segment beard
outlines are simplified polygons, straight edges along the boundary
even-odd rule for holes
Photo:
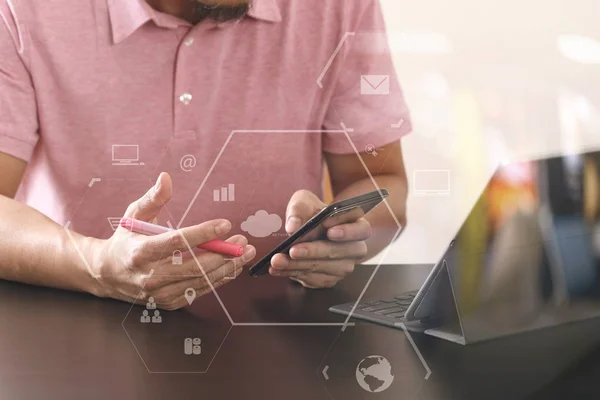
[[[190,0],[192,5],[195,19],[199,22],[208,19],[219,23],[242,19],[247,15],[250,9],[250,0],[209,0],[202,1],[198,0]]]

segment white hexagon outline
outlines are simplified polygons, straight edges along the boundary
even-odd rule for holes
[[[183,215],[176,228],[180,228],[218,162],[231,140],[235,134],[252,133],[298,133],[321,134],[325,133],[344,134],[369,177],[377,191],[381,194],[381,189],[372,175],[352,140],[349,133],[354,131],[346,127],[343,121],[341,124],[342,130],[233,130],[229,135],[218,154]],[[388,245],[380,261],[368,281],[352,309],[350,314],[343,323],[242,323],[233,321],[215,290],[211,287],[220,304],[222,305],[224,313],[228,316],[233,326],[341,326],[344,331],[348,325],[355,325],[349,321],[357,305],[361,299],[389,250],[390,246]],[[398,227],[398,229],[392,238],[390,244],[395,241],[403,229],[386,199],[384,199],[384,203]],[[195,257],[198,267],[202,268]]]
[[[142,289],[130,307],[126,315],[121,323],[122,327],[147,371],[149,374],[203,374],[207,373],[224,343],[229,335],[234,326],[231,323],[231,318],[228,313],[225,314],[230,322],[230,326],[204,371],[151,371],[137,347],[134,341],[125,326],[125,322],[140,298],[140,295],[143,291],[143,286]],[[187,240],[182,235],[187,247],[193,256],[195,261],[199,266],[199,263]],[[212,290],[216,295],[216,292],[211,282],[207,279]],[[152,269],[149,274],[149,278],[153,275],[154,270]],[[206,277],[204,270],[200,267],[203,274]],[[219,302],[221,302],[220,298],[217,298]]]
[[[347,317],[343,323],[235,323],[218,294],[212,285],[212,282],[208,281],[215,296],[231,325],[205,371],[181,372],[151,371],[137,348],[133,340],[124,325],[139,297],[132,304],[121,324],[125,332],[145,367],[149,373],[157,373],[172,374],[176,373],[187,374],[202,374],[207,372],[234,326],[342,326],[341,331],[344,332],[348,326],[356,325],[349,321],[361,299],[380,268],[382,263],[390,249],[390,245],[402,234],[403,228],[391,209],[386,198],[384,203],[399,228],[394,235],[364,287]],[[347,128],[343,122],[340,124],[343,130],[235,130],[231,132],[204,179],[195,194],[177,226],[179,228],[204,187],[210,175],[235,133],[344,133],[354,151],[377,191],[381,193],[381,189],[373,177],[349,135],[354,130]],[[431,371],[407,329],[403,323],[396,324],[401,327],[427,372],[425,379],[429,378]],[[71,221],[67,221],[64,227],[80,258],[92,276],[96,276],[78,247],[69,229]],[[185,243],[202,273],[206,277],[206,273],[200,264],[186,239],[182,236]],[[327,366],[322,370],[317,374],[326,374]],[[89,192],[90,185],[84,196]],[[150,270],[150,277],[154,271]],[[337,337],[332,346],[336,343]]]
[[[316,82],[320,89],[324,88],[322,81],[327,73],[333,62],[336,57],[341,50],[345,42],[349,36],[355,36],[355,32],[346,32],[339,43],[319,77],[318,77]]]
[[[347,328],[349,320],[353,315],[364,294],[377,273],[391,248],[391,244],[400,236],[404,229],[395,216],[386,200],[383,201],[399,227],[383,254],[360,294],[349,313],[341,330],[340,334],[343,334]],[[424,379],[428,380],[432,372],[413,339],[410,333],[404,323],[396,323],[395,326],[400,327],[403,331],[415,353],[416,353],[426,372]],[[341,124],[345,134],[354,150],[357,154],[362,164],[376,188],[380,193],[380,189],[373,177],[370,171],[359,154],[349,135],[350,130],[348,130],[343,122]],[[323,377],[328,380],[327,372],[329,365],[322,366],[329,353],[339,338],[338,335],[323,358],[323,359],[316,372],[319,377]],[[323,381],[322,382],[329,397],[332,398]],[[419,393],[423,384],[420,384],[418,391]]]
[[[327,373],[330,365],[323,366],[329,354],[334,347],[343,331],[343,328],[339,335],[335,339],[324,356],[316,372],[318,378],[321,382],[329,398],[335,400],[328,389],[325,382],[329,380]],[[426,371],[426,375],[423,377],[426,382],[432,374],[431,370],[425,360],[415,343],[404,323],[396,323],[395,326],[401,327],[405,334],[411,346],[415,352]],[[418,396],[425,382],[423,380],[415,393],[415,399]],[[385,329],[387,327],[381,327]]]
[[[221,300],[217,295],[217,299],[220,303],[230,323],[230,326],[215,353],[211,359],[207,367],[204,371],[179,371],[175,372],[163,371],[151,371],[140,352],[131,336],[124,325],[131,312],[140,299],[140,295],[143,291],[143,286],[140,292],[130,307],[127,313],[121,322],[121,325],[137,354],[140,358],[148,373],[155,374],[173,374],[177,373],[184,374],[201,374],[206,373],[214,361],[220,349],[231,331],[233,327],[231,318],[221,302]],[[74,237],[70,229],[72,222],[72,218],[76,215],[79,208],[88,195],[90,191],[96,182],[102,182],[102,178],[92,178],[86,190],[72,215],[70,220],[67,221],[63,227],[78,256],[84,265],[86,269],[92,278],[97,279],[102,277],[95,273],[88,262]],[[186,244],[188,250],[193,256],[196,262],[206,279],[206,275],[185,237],[181,236]],[[211,281],[207,279],[212,290],[216,295],[216,292]],[[151,269],[148,275],[149,279],[154,273],[154,269]],[[150,187],[153,181],[148,177]],[[166,222],[171,227],[170,221]],[[168,207],[164,203],[163,207]],[[118,181],[123,179],[114,179]]]
[[[126,334],[149,373],[180,373],[184,374],[197,373],[206,373],[220,350],[233,326],[341,326],[342,333],[349,326],[356,325],[349,321],[390,249],[389,244],[356,301],[349,314],[343,323],[240,323],[233,320],[222,300],[210,282],[211,289],[220,305],[231,326],[214,355],[205,371],[185,372],[163,372],[151,371],[144,360],[124,325],[136,303],[133,303],[121,324]],[[330,133],[344,134],[368,175],[377,191],[381,193],[381,189],[373,177],[352,140],[350,134],[353,130],[346,127],[342,121],[341,126],[343,130],[234,130],[229,135],[195,194],[176,228],[180,228],[188,214],[229,143],[235,134],[240,133]],[[75,247],[78,254],[89,272],[94,276],[88,263],[83,256],[69,230],[70,220],[64,228]],[[396,240],[404,229],[394,214],[386,198],[384,203],[399,228],[390,241],[390,245]],[[431,373],[428,367],[405,327],[402,328],[407,335],[411,344],[428,371],[427,379]],[[206,277],[206,273],[198,261],[187,240],[182,236],[187,246],[202,274]]]
[[[293,326],[318,326],[322,327],[341,326],[342,333],[349,326],[353,326],[356,324],[349,321],[363,296],[380,267],[387,254],[390,250],[391,245],[399,236],[403,232],[403,227],[395,216],[386,198],[382,203],[384,203],[398,227],[399,227],[384,252],[379,262],[369,278],[364,288],[355,302],[349,314],[343,323],[312,323],[308,322],[300,323],[265,323],[261,322],[253,323],[249,323],[235,322],[229,313],[220,297],[210,281],[208,281],[212,291],[229,321],[231,325],[230,329],[212,358],[214,360],[232,328],[236,326],[273,326],[277,327],[284,326],[288,327]],[[240,133],[299,133],[320,134],[327,133],[344,134],[356,155],[360,161],[377,191],[381,194],[381,189],[375,180],[352,140],[349,134],[354,130],[349,128],[342,122],[341,124],[342,130],[233,130],[229,135],[191,201],[176,227],[178,230],[182,225],[215,167],[234,135]],[[122,322],[122,326],[140,358],[150,373],[156,373],[175,374],[179,373],[186,374],[202,374],[207,372],[212,362],[209,363],[209,367],[204,371],[184,372],[160,372],[150,371],[126,329],[124,323],[134,306],[133,303],[129,311]],[[201,272],[206,279],[206,273],[200,264],[186,239],[182,237]],[[414,347],[414,343],[411,337],[410,342]],[[417,348],[416,352],[420,355]]]
[[[92,269],[89,263],[84,256],[82,251],[74,238],[70,228],[73,219],[79,210],[83,202],[88,196],[90,191],[96,183],[100,184],[102,183],[116,181],[126,181],[131,180],[142,181],[148,178],[149,185],[151,188],[153,181],[148,177],[140,179],[130,179],[116,178],[106,179],[93,177],[90,181],[86,190],[77,204],[69,220],[67,220],[63,227],[78,256],[84,265],[86,269],[92,278],[97,279],[101,278],[101,276],[95,273]]]
[[[357,32],[346,32],[340,41],[322,72],[315,82],[320,89],[324,89],[322,82],[330,67],[345,43],[349,36],[355,36]],[[431,370],[425,360],[415,343],[404,323],[396,323],[395,325],[401,327],[422,364],[427,372],[424,379],[428,380],[431,374]],[[356,308],[381,265],[381,261],[377,265],[375,269],[351,310],[345,322],[347,323],[354,313]],[[396,233],[384,253],[380,260],[385,259],[391,245],[398,237],[402,233],[403,229],[388,205],[387,200],[384,201],[394,219],[397,224],[401,228]],[[342,121],[341,125],[344,130],[347,137],[355,152],[358,153],[348,133],[352,131],[348,129]],[[361,162],[378,191],[380,190],[361,157],[359,156]],[[321,370],[317,371],[318,376],[323,376],[328,380],[327,371],[328,367],[327,365]],[[399,123],[391,125],[392,128],[400,128],[405,121],[402,118]],[[333,348],[338,338],[336,338],[329,349]],[[341,330],[343,333],[348,325],[345,324]],[[323,360],[327,358],[328,351]],[[330,398],[331,396],[326,388],[326,390]]]
[[[121,324],[128,337],[149,373],[206,373],[211,365],[231,330],[235,326],[340,326],[343,333],[348,326],[356,325],[349,321],[377,272],[390,249],[392,243],[397,239],[404,229],[394,214],[388,202],[384,199],[384,203],[399,228],[394,235],[364,287],[347,317],[343,323],[237,323],[233,320],[212,284],[212,282],[208,281],[212,291],[231,324],[230,328],[206,370],[202,372],[154,372],[150,371],[126,329],[123,323],[129,315],[135,304],[134,302]],[[176,229],[180,228],[211,174],[234,134],[240,133],[344,133],[354,151],[377,191],[381,194],[381,189],[373,177],[352,140],[349,133],[354,131],[348,128],[341,122],[342,130],[233,130],[229,135],[208,172],[193,197],[177,225]],[[349,36],[354,36],[356,32],[346,32],[316,82],[319,87],[323,89],[322,80]],[[405,326],[401,324],[402,328],[427,371],[426,379],[428,379],[431,372],[420,352],[412,339]],[[91,272],[89,265],[81,253],[68,228],[70,221],[64,227],[87,269]],[[182,236],[196,263],[206,278],[206,274],[198,261],[187,240]]]

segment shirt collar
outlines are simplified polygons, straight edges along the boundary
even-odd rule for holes
[[[248,14],[250,16],[256,19],[262,20],[270,22],[282,22],[282,17],[281,12],[278,4],[278,0],[253,0],[252,5]]]
[[[152,20],[159,26],[170,28],[189,24],[176,18],[157,12],[144,0],[107,0],[108,4],[108,8],[112,31],[113,41],[116,45],[127,38],[148,21]],[[281,22],[282,18],[280,9],[278,5],[278,0],[253,0],[253,2],[248,15],[254,19],[272,22]]]

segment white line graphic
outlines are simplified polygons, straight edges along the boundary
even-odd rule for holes
[[[344,43],[347,39],[350,36],[354,36],[356,32],[346,32],[345,34],[332,55],[329,60],[321,74],[317,80],[317,85],[323,90],[323,86],[322,81],[325,75],[326,75],[334,60],[340,51]]]
[[[408,339],[420,360],[427,372],[427,373],[424,378],[424,379],[428,380],[431,374],[431,371],[429,367],[421,353],[415,343],[412,337],[406,327],[404,323],[395,323],[395,325],[401,327],[403,330]]]

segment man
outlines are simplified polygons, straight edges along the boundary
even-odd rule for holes
[[[271,261],[270,275],[292,279],[309,288],[330,288],[352,271],[357,262],[379,253],[393,238],[398,222],[405,223],[406,180],[399,138],[412,129],[386,42],[383,18],[377,0],[202,0],[46,0],[0,0],[0,264],[1,279],[89,292],[97,296],[143,302],[152,296],[161,309],[176,309],[186,305],[184,290],[194,287],[199,297],[226,283],[241,272],[241,267],[295,230],[326,205],[321,200],[323,161],[327,166],[336,200],[375,190],[369,171],[379,186],[390,190],[389,209],[382,205],[359,221],[329,228],[326,240],[296,245],[289,255],[278,254]],[[230,237],[226,240],[244,246],[244,256],[231,260],[213,253],[197,253],[197,261],[186,251],[209,240]],[[140,236],[113,225],[123,215],[181,229],[153,237]],[[250,221],[263,210],[275,219],[284,215],[284,233],[276,225],[265,234],[239,228],[244,221]],[[180,265],[173,260],[179,252],[186,253]]]

